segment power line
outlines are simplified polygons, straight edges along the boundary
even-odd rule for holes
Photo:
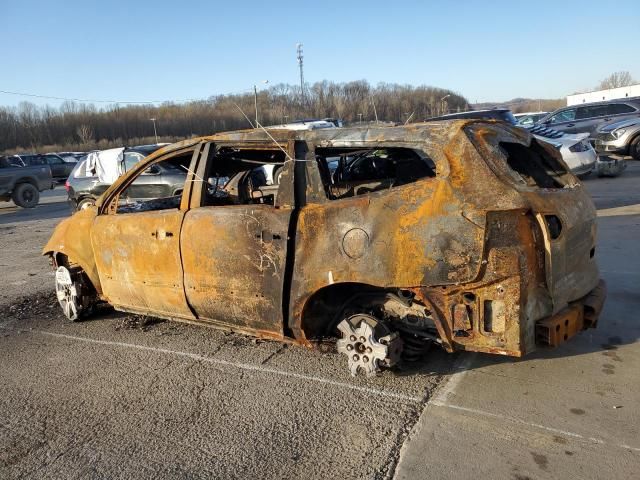
[[[52,96],[29,93],[23,92],[19,92],[0,90],[0,93],[19,96],[32,97],[45,99],[49,99],[69,101],[83,102],[100,103],[123,104],[149,104],[162,103],[165,101],[126,101],[108,100],[88,99],[72,98]]]
[[[43,95],[31,93],[0,90],[0,93],[11,95],[45,99],[68,101],[78,102],[95,103],[118,104],[142,104],[151,105],[164,103],[168,102],[173,103],[183,103],[204,100],[195,98],[176,100],[158,100],[136,101],[107,100],[101,99],[89,99],[73,98]],[[234,95],[247,93],[251,90],[247,89],[248,90],[224,94],[227,95]]]

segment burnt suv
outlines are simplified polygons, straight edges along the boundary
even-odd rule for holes
[[[133,202],[139,200],[175,195],[181,191],[187,174],[185,170],[177,166],[165,165],[157,165],[148,168],[129,188],[122,197],[123,201]],[[90,164],[90,157],[88,156],[79,162],[71,173],[65,184],[68,195],[69,204],[72,211],[81,210],[94,203],[99,196],[107,190],[111,183],[102,179]],[[123,174],[130,170],[147,156],[161,148],[163,145],[145,145],[141,146],[124,148],[120,157],[116,160],[118,164],[111,167]]]
[[[606,295],[596,262],[596,212],[588,192],[566,168],[555,148],[506,123],[480,120],[455,120],[396,127],[337,128],[308,131],[276,130],[231,132],[180,142],[153,153],[117,180],[92,206],[59,223],[43,251],[54,265],[57,298],[68,319],[80,320],[97,301],[106,301],[119,310],[189,322],[197,322],[251,335],[312,346],[337,338],[337,350],[345,355],[350,372],[373,375],[383,367],[418,358],[434,341],[448,351],[463,350],[515,356],[525,355],[542,346],[557,346],[585,328],[595,327]],[[149,168],[166,164],[189,169],[181,194],[125,204],[120,200]],[[275,172],[270,181],[264,173],[268,166]]]

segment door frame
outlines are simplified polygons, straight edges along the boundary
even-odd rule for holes
[[[178,225],[174,227],[175,231],[167,232],[163,229],[156,230],[155,241],[167,241],[165,237],[173,236],[170,240],[176,242],[177,268],[177,276],[182,286],[181,293],[184,304],[181,312],[174,312],[153,309],[151,305],[145,301],[134,305],[117,302],[114,304],[124,310],[146,314],[151,313],[162,318],[180,318],[188,320],[195,320],[195,316],[189,307],[184,289],[184,275],[180,249],[180,235],[185,213],[188,209],[194,176],[202,151],[202,142],[198,141],[141,162],[111,185],[104,194],[104,198],[98,207],[98,211],[92,225],[91,240],[93,246],[94,229],[97,223],[105,221],[106,217],[122,215],[136,215],[155,214],[161,217],[163,213],[180,214]],[[123,213],[117,213],[120,196],[149,166],[192,151],[192,157],[188,169],[180,205],[177,210],[154,210],[147,212]],[[98,275],[102,276],[100,271],[98,258],[99,252],[93,247],[94,261],[98,271]],[[145,238],[140,238],[141,242],[150,241]],[[140,295],[140,300],[144,300],[144,295]]]

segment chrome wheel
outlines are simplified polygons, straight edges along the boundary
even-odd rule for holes
[[[390,333],[387,328],[372,316],[363,314],[356,314],[344,320],[337,326],[343,337],[337,341],[337,351],[348,356],[348,367],[352,376],[362,373],[368,376],[374,376],[383,367],[391,367],[399,361],[402,350],[402,341],[397,332]]]
[[[78,320],[82,309],[82,306],[79,295],[80,285],[73,281],[71,274],[67,268],[63,266],[57,268],[55,276],[56,286],[56,293],[58,301],[62,309],[64,314],[69,320],[74,321]]]

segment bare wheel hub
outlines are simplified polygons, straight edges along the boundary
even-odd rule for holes
[[[381,323],[371,315],[357,314],[343,320],[338,326],[343,338],[338,340],[337,345],[338,352],[347,355],[349,369],[353,377],[360,372],[368,376],[374,376],[383,367],[390,367],[396,364],[399,359],[402,348],[402,341],[396,332],[392,333]]]
[[[65,316],[70,320],[74,321],[78,320],[82,305],[80,299],[77,284],[73,281],[71,273],[65,266],[59,266],[56,271],[55,277],[56,283],[56,292],[57,298]]]

